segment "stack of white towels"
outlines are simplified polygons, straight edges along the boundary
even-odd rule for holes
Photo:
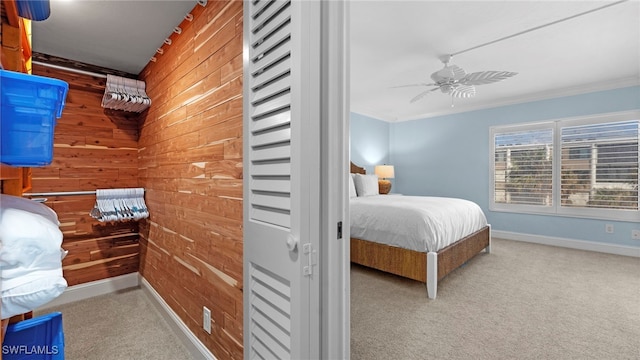
[[[67,286],[62,271],[62,259],[66,253],[61,247],[63,235],[59,229],[59,223],[57,215],[52,209],[35,201],[7,195],[0,195],[0,283],[1,307],[0,318],[4,319],[33,310],[54,299],[64,292]]]

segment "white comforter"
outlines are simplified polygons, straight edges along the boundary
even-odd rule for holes
[[[466,200],[454,198],[411,196],[380,195],[373,196],[350,198],[351,237],[390,245],[421,252],[437,251],[471,234],[487,225],[486,217],[479,206],[473,202]]]

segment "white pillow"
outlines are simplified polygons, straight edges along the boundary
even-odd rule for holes
[[[33,310],[49,302],[62,294],[67,287],[67,283],[62,275],[62,271],[60,268],[58,276],[52,275],[44,275],[34,278],[32,281],[6,291],[1,291],[1,308],[2,318],[4,319]]]
[[[67,286],[62,272],[61,253],[62,233],[59,228],[57,214],[46,206],[27,199],[3,195],[0,199],[0,293],[1,313],[3,319],[11,316],[30,311],[50,301],[61,294]]]
[[[371,196],[379,194],[378,180],[378,176],[374,174],[369,175],[355,174],[354,180],[357,193],[358,196]]]
[[[349,179],[349,192],[350,198],[358,197],[357,196],[357,194],[354,181],[354,174],[350,174]]]
[[[2,194],[0,197],[0,209],[15,209],[31,213],[40,215],[50,221],[57,226],[59,225],[58,217],[56,212],[47,206],[41,203],[32,200],[14,196]]]

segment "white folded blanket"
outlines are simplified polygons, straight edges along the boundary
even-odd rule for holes
[[[1,195],[0,200],[0,293],[2,300],[1,317],[5,318],[34,309],[51,300],[61,294],[68,285],[62,275],[61,253],[62,234],[58,227],[59,223],[56,213],[46,206],[27,199],[6,195]]]

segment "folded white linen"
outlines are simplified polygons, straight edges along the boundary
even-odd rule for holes
[[[47,206],[38,202],[32,200],[14,196],[4,194],[0,194],[0,209],[7,208],[16,209],[21,210],[32,213],[41,215],[56,225],[59,225],[58,217],[56,212]]]
[[[67,286],[62,273],[62,259],[64,252],[61,248],[63,234],[58,227],[59,224],[57,214],[47,206],[29,200],[5,195],[0,198],[0,287],[2,319],[18,314],[32,310],[50,301],[61,294]]]
[[[0,293],[1,297],[1,310],[2,318],[4,319],[33,310],[47,303],[62,294],[67,287],[67,282],[62,276],[61,268],[58,275],[35,277],[32,281],[24,283],[18,286]]]

